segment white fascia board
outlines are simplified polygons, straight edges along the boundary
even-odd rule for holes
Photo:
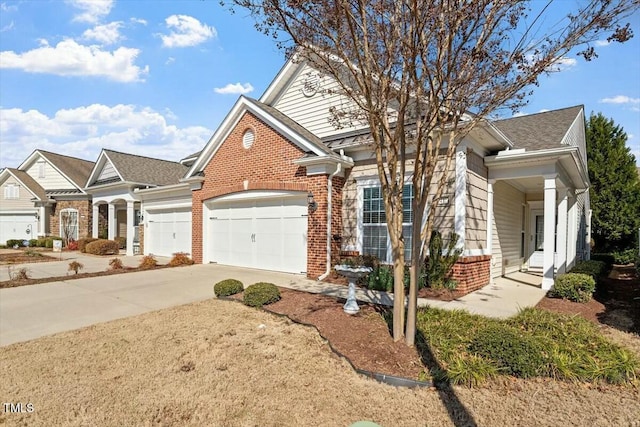
[[[300,62],[296,55],[293,55],[284,65],[259,99],[260,102],[270,105],[274,102],[275,98],[281,91],[284,85],[288,82],[298,69],[302,66],[303,62]]]
[[[245,112],[250,112],[262,120],[276,131],[289,139],[297,145],[307,151],[311,151],[317,155],[322,156],[326,156],[326,154],[307,142],[303,137],[293,131],[274,117],[250,101],[247,97],[241,96],[230,111],[203,150],[197,162],[196,161],[188,172],[185,178],[189,178],[196,172],[204,168],[211,160],[221,145],[237,124]]]
[[[577,147],[569,146],[533,151],[526,151],[522,152],[518,150],[508,150],[502,151],[496,155],[485,157],[485,165],[488,166],[507,165],[517,163],[524,163],[544,159],[553,160],[565,155],[569,155],[573,152],[577,151]],[[512,155],[509,151],[515,151]]]
[[[163,186],[147,189],[135,189],[134,193],[138,195],[141,201],[150,201],[170,196],[177,197],[191,197],[191,187],[189,183],[185,182],[179,184]]]
[[[85,188],[89,187],[90,184],[95,180],[94,176],[98,173],[98,170],[102,170],[103,166],[104,166],[105,156],[104,149],[102,149],[97,159],[85,185]]]

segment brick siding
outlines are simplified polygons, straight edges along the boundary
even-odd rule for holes
[[[486,286],[490,281],[490,267],[491,255],[485,255],[483,256],[473,256],[461,257],[453,267],[452,272],[452,278],[458,282],[456,290],[464,295]]]
[[[50,235],[60,236],[60,212],[64,209],[76,209],[78,212],[78,239],[91,237],[92,233],[92,205],[90,200],[74,200],[72,201],[58,200],[49,218],[50,224]]]
[[[307,240],[307,277],[316,278],[326,271],[327,223],[327,175],[307,176],[305,167],[295,165],[293,161],[302,157],[304,152],[265,123],[250,113],[245,113],[238,123],[218,149],[209,163],[204,169],[204,181],[201,189],[192,192],[192,256],[196,263],[203,263],[203,251],[202,220],[203,202],[220,196],[248,190],[287,190],[313,193],[318,206],[316,212],[309,212]],[[334,177],[333,184],[332,234],[339,234],[342,227],[341,204],[344,179]],[[253,129],[255,139],[252,147],[246,150],[241,143],[246,129]],[[339,241],[331,246],[339,251]]]

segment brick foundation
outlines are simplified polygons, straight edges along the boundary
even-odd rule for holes
[[[456,290],[463,294],[467,294],[485,286],[490,283],[490,271],[491,255],[485,255],[483,256],[473,256],[461,257],[453,267],[451,278],[457,281],[458,285]]]

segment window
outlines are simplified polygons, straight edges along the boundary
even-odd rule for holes
[[[375,256],[384,262],[392,262],[391,245],[387,230],[386,217],[381,187],[380,186],[363,188],[363,195],[362,218],[363,223],[362,250],[362,255],[371,255]],[[411,235],[413,219],[413,215],[411,205],[413,198],[413,189],[412,185],[405,185],[403,189],[403,233],[405,245],[405,260],[411,260]]]
[[[43,161],[38,161],[38,178],[45,178],[45,162]]]
[[[19,199],[19,187],[17,184],[12,183],[8,184],[4,187],[4,199]]]
[[[67,242],[71,239],[78,240],[78,211],[74,209],[63,209],[60,213],[60,236]]]

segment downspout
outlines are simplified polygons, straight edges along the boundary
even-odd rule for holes
[[[342,163],[338,163],[335,172],[328,176],[327,187],[327,248],[326,265],[326,269],[325,273],[318,277],[318,281],[322,281],[330,274],[331,268],[331,255],[332,223],[332,178],[342,171]]]

